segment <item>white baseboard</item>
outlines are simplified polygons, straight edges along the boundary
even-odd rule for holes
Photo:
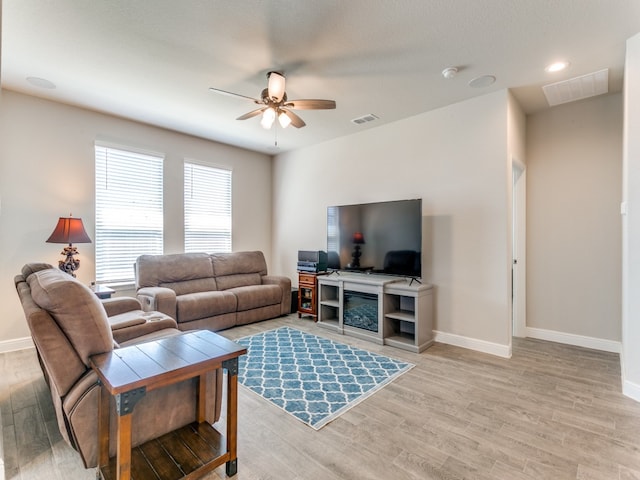
[[[622,389],[622,393],[626,396],[640,403],[640,385],[629,381],[623,380]]]
[[[13,340],[0,341],[0,353],[4,353],[19,350],[30,348],[35,348],[31,337],[23,337],[25,338],[11,339]]]
[[[640,385],[636,383],[626,380],[625,375],[625,367],[624,348],[621,348],[620,357],[621,376],[622,390],[623,395],[627,396],[635,401],[640,402]]]
[[[525,332],[527,337],[571,345],[598,350],[616,353],[621,353],[621,342],[567,333],[530,327],[526,327]]]
[[[449,333],[434,330],[434,341],[465,348],[502,357],[505,358],[511,358],[512,354],[512,350],[511,345],[504,345],[477,339]]]

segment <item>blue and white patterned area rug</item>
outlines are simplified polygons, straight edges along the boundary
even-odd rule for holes
[[[277,329],[235,340],[248,349],[247,355],[240,356],[238,382],[278,406],[314,429],[318,430],[378,390],[416,365],[397,360],[287,327]]]

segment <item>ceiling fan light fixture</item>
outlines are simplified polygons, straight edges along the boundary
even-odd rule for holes
[[[274,122],[276,117],[276,113],[274,109],[272,108],[267,108],[263,113],[261,121],[261,125],[266,129],[270,129]]]
[[[292,121],[288,114],[283,110],[281,110],[278,116],[278,120],[280,124],[280,125],[283,129],[288,127],[291,123]]]
[[[297,129],[307,126],[304,120],[293,110],[319,110],[336,109],[336,104],[335,100],[315,99],[299,99],[289,101],[285,89],[285,78],[282,73],[271,71],[267,73],[268,85],[262,90],[260,99],[255,98],[210,87],[210,91],[225,95],[230,95],[249,100],[261,107],[250,111],[238,117],[237,120],[245,120],[256,117],[261,115],[261,124],[263,128],[270,129],[277,118],[283,129],[291,125]]]
[[[275,102],[279,102],[283,99],[285,91],[285,77],[277,72],[270,72],[267,74],[268,80],[268,90],[269,98]]]

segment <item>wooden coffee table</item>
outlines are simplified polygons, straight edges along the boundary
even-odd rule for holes
[[[105,480],[128,480],[133,476],[137,480],[149,478],[175,479],[184,478],[197,478],[225,463],[227,475],[232,476],[237,472],[237,388],[238,357],[246,352],[246,348],[210,331],[202,330],[164,338],[158,340],[118,349],[91,357],[91,366],[96,372],[102,385],[99,406],[99,429],[98,474]],[[161,437],[131,449],[131,421],[135,404],[149,391],[194,377],[199,377],[197,393],[197,418],[195,422]],[[207,373],[222,368],[227,370],[227,404],[226,431],[224,436],[206,421],[207,404],[206,391]],[[117,418],[117,456],[109,460],[109,439],[110,395],[115,398]],[[157,440],[161,440],[162,448],[157,448]],[[175,446],[178,453],[171,452],[171,446]],[[192,452],[185,457],[184,451]]]

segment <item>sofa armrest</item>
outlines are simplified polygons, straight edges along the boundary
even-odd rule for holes
[[[115,297],[113,298],[105,299],[101,300],[106,312],[108,317],[114,316],[116,315],[134,310],[142,310],[141,302],[137,299],[132,297]]]
[[[142,311],[156,311],[161,312],[177,320],[176,312],[176,296],[175,291],[165,287],[144,287],[137,290],[136,296],[142,306]]]
[[[291,313],[291,280],[287,277],[283,276],[271,275],[263,275],[262,278],[262,284],[275,284],[280,286],[282,290],[281,311],[280,315],[286,315]]]

